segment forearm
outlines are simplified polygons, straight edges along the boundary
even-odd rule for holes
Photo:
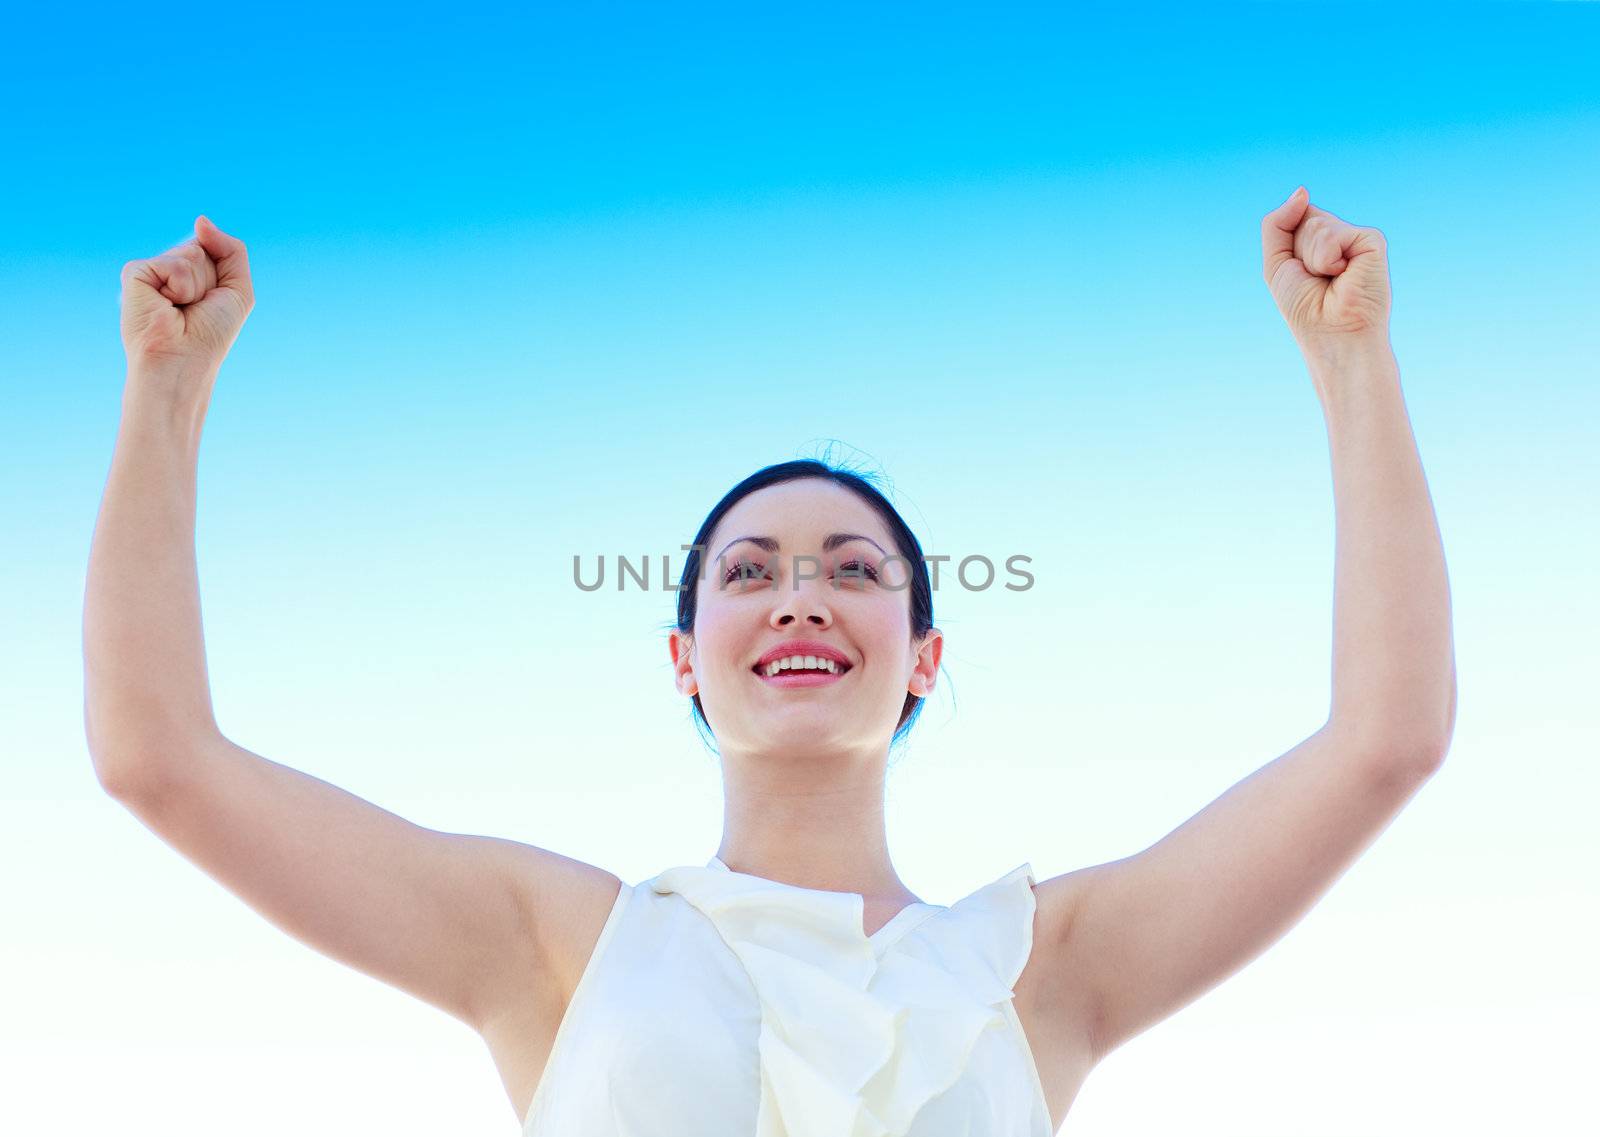
[[[1398,366],[1391,349],[1385,344],[1367,349],[1306,355],[1328,426],[1336,511],[1336,547],[1331,724],[1368,745],[1427,764],[1442,757],[1453,730],[1456,687],[1448,580],[1439,530],[1401,389]]]
[[[122,419],[91,548],[84,605],[85,723],[88,744],[99,777],[108,787],[132,775],[127,765],[176,741],[216,729],[205,665],[194,541],[198,447],[203,410],[131,375],[123,396]]]

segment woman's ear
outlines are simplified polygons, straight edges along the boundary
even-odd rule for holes
[[[698,693],[698,686],[693,671],[692,655],[693,651],[693,640],[691,634],[673,630],[669,635],[669,653],[673,662],[675,685],[680,694],[685,697],[691,697]]]
[[[938,667],[942,654],[942,631],[933,627],[924,637],[918,650],[917,660],[908,685],[909,692],[925,699],[935,687]]]

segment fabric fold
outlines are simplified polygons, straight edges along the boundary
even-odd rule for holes
[[[802,888],[733,871],[714,856],[708,866],[670,868],[649,882],[656,894],[677,894],[708,918],[746,971],[760,1004],[759,1057],[762,1083],[755,1137],[905,1137],[921,1107],[957,1082],[983,1031],[1006,1027],[1006,1004],[1031,951],[1035,902],[1031,864],[1023,864],[947,908],[941,906],[891,940],[878,943],[863,931],[864,899],[858,894]]]

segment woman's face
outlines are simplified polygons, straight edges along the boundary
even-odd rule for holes
[[[745,496],[722,517],[703,552],[694,635],[671,632],[670,645],[679,692],[688,697],[697,693],[720,748],[763,751],[883,748],[896,729],[908,691],[924,697],[932,690],[943,639],[936,628],[917,646],[910,641],[910,573],[883,523],[872,508],[846,488],[822,479],[808,478],[771,486]],[[765,679],[754,669],[762,656],[790,640],[816,640],[840,652],[850,666],[841,676],[815,685],[793,686]],[[837,534],[855,535],[839,542]]]

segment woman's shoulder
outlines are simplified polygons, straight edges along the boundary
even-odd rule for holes
[[[537,962],[532,975],[524,977],[521,1006],[502,1008],[502,1014],[526,1014],[532,1006],[546,1012],[564,1007],[583,972],[610,914],[628,887],[614,872],[547,849],[524,845],[519,848],[512,883],[525,932]]]

